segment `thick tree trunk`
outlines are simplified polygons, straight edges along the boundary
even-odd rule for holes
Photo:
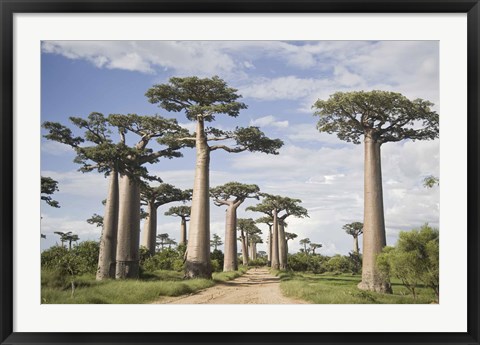
[[[116,170],[112,170],[109,177],[110,178],[109,189],[105,209],[103,224],[102,234],[100,243],[98,264],[96,276],[96,280],[115,278],[117,241],[118,218],[119,202],[119,188],[118,173]]]
[[[363,263],[362,266],[362,280],[358,287],[359,289],[386,293],[391,293],[391,287],[389,282],[384,280],[376,268],[376,257],[386,245],[386,239],[384,218],[381,167],[381,154],[380,149],[381,143],[373,139],[370,135],[365,135],[365,142],[364,201]]]
[[[237,208],[233,205],[229,205],[226,211],[226,218],[225,241],[224,265],[223,270],[225,272],[230,271],[234,271],[238,270],[237,246],[236,231],[236,218],[237,220],[236,212]]]
[[[180,236],[179,245],[184,245],[186,244],[187,234],[187,229],[186,222],[187,222],[185,217],[181,217],[181,221]]]
[[[244,266],[247,266],[248,264],[248,250],[247,241],[243,229],[241,232],[242,251],[242,262]]]
[[[274,269],[279,269],[279,258],[278,231],[278,221],[277,212],[275,209],[273,212],[273,223],[272,240],[272,244],[271,263],[271,267]]]
[[[282,221],[280,221],[278,225],[278,237],[279,257],[279,267],[281,270],[285,270],[287,266],[287,256],[286,241],[285,237],[284,226]]]
[[[257,254],[256,243],[252,243],[252,259],[255,260],[257,259]]]
[[[149,201],[148,204],[148,215],[145,220],[142,241],[142,245],[146,247],[151,255],[155,254],[156,243],[157,227],[157,209],[153,202]]]
[[[206,139],[204,131],[204,119],[199,117],[197,121],[196,134],[196,166],[192,200],[191,212],[190,229],[188,240],[186,260],[186,269],[185,276],[191,278],[204,278],[211,279],[210,243],[209,183],[209,173],[210,151]]]
[[[267,256],[268,264],[269,268],[271,266],[272,242],[272,226],[269,227],[268,239]]]
[[[358,236],[354,236],[354,253],[358,255],[359,253],[359,249]]]
[[[125,175],[120,177],[120,196],[119,215],[118,232],[116,276],[117,279],[134,278],[138,278],[139,274],[139,254],[140,200],[140,195],[137,183]]]

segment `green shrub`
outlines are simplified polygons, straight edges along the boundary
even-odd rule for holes
[[[293,254],[288,256],[287,266],[290,270],[300,272],[305,272],[310,271],[316,273],[322,273],[326,271],[326,262],[328,259],[328,257],[319,254],[313,255],[304,253],[303,251],[299,253]]]
[[[259,267],[266,266],[268,262],[267,263],[267,258],[260,258],[258,257],[254,260],[250,260],[248,264],[252,267]]]
[[[327,263],[327,269],[329,272],[350,273],[352,272],[351,263],[351,261],[345,256],[339,255],[337,254],[329,259]]]
[[[220,268],[219,270],[213,270],[214,272],[218,272],[222,270],[223,269],[224,261],[224,253],[220,250],[216,249],[218,250],[213,250],[213,252],[211,252],[210,257],[212,261],[215,260]],[[212,264],[212,270],[213,268],[213,262]]]
[[[166,248],[152,256],[145,258],[141,266],[142,270],[145,272],[153,272],[159,270],[172,270],[181,271],[183,268],[183,258],[177,250],[169,248]]]
[[[398,241],[396,247],[386,247],[377,258],[377,268],[383,274],[385,279],[395,278],[399,279],[402,283],[412,294],[415,300],[417,297],[417,289],[420,283],[422,283],[433,290],[438,300],[439,294],[439,234],[437,229],[424,225],[423,227],[407,232],[400,232]]]

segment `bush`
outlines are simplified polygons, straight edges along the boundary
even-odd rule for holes
[[[422,283],[433,290],[438,300],[439,294],[439,234],[437,229],[425,225],[421,228],[406,232],[401,232],[396,247],[386,247],[377,258],[377,268],[384,276],[387,279],[394,277],[401,280],[403,285],[410,291],[416,300],[417,294],[417,286]]]
[[[213,250],[213,252],[211,252],[210,257],[212,261],[212,270],[214,272],[219,272],[223,270],[224,262],[224,253],[220,250],[216,249],[218,250]],[[215,265],[213,261],[216,261]],[[213,264],[216,267],[215,269],[214,267]]]
[[[318,254],[314,255],[303,253],[305,252],[300,252],[292,255],[288,255],[287,266],[290,270],[302,272],[310,271],[314,273],[322,273],[326,271],[326,262],[328,259],[328,257]]]
[[[84,241],[74,247],[70,250],[61,246],[54,246],[46,250],[41,253],[41,266],[43,269],[56,270],[63,270],[67,274],[72,274],[72,272],[78,272],[74,274],[78,274],[95,273],[97,269],[99,252],[99,243],[94,241]]]
[[[41,267],[44,269],[55,269],[59,267],[62,259],[68,252],[68,251],[69,250],[64,247],[60,246],[54,246],[46,250],[41,253]]]
[[[156,253],[154,256],[147,257],[143,262],[141,267],[143,271],[148,272],[153,272],[159,270],[170,270],[181,271],[183,268],[183,258],[177,250],[168,248]]]
[[[329,259],[326,266],[327,266],[327,270],[330,272],[347,273],[351,273],[352,271],[351,262],[348,257],[340,255],[337,254]]]
[[[267,263],[267,258],[260,258],[258,257],[254,260],[250,260],[248,264],[250,266],[255,267],[259,267],[266,266],[268,262]]]

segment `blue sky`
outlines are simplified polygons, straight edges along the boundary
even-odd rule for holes
[[[316,121],[311,106],[318,98],[325,99],[336,91],[370,90],[376,89],[400,92],[410,98],[425,98],[435,103],[435,109],[439,112],[438,71],[438,42],[431,41],[178,41],[46,41],[42,43],[42,100],[41,113],[42,121],[57,121],[67,125],[69,116],[86,117],[90,112],[117,113],[157,114],[177,119],[182,126],[193,130],[193,125],[183,114],[167,112],[148,102],[144,94],[154,84],[167,82],[171,76],[219,76],[238,89],[248,107],[236,119],[218,115],[214,125],[223,129],[252,125],[259,126],[269,137],[282,139],[285,143],[278,156],[255,153],[228,154],[217,150],[211,154],[211,187],[231,181],[258,184],[262,191],[301,199],[311,218],[290,220],[287,230],[324,245],[320,253],[331,255],[338,253],[345,254],[352,249],[352,238],[341,229],[342,225],[363,219],[363,146],[339,141],[336,136],[318,132],[315,128]],[[438,227],[439,211],[439,189],[423,189],[422,180],[426,175],[439,174],[439,140],[425,142],[405,141],[382,146],[382,161],[387,237],[388,244],[394,244],[399,232],[421,226],[425,222]],[[42,240],[42,248],[46,248],[58,241],[54,231],[73,231],[83,240],[99,238],[101,230],[85,222],[93,213],[103,214],[102,200],[106,196],[107,182],[103,175],[97,173],[81,174],[73,162],[74,154],[68,147],[42,139],[41,162],[42,176],[49,176],[59,181],[59,191],[54,198],[60,202],[62,208],[56,209],[42,203],[42,232],[48,237]],[[182,188],[192,188],[195,150],[185,149],[183,158],[164,160],[148,168],[166,182]],[[179,239],[179,223],[177,218],[162,216],[173,203],[159,208],[158,233],[168,232],[175,239]],[[211,232],[224,237],[224,209],[211,203]],[[256,218],[262,215],[243,211],[253,201],[247,201],[239,211],[239,216]],[[300,247],[298,240],[288,245],[291,252],[297,251]]]

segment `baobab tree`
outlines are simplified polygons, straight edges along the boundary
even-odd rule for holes
[[[269,228],[268,236],[267,241],[268,245],[267,250],[267,258],[268,266],[272,265],[271,264],[272,241],[272,233],[273,221],[273,217],[266,215],[268,216],[261,217],[255,220],[256,223],[261,223],[266,224]]]
[[[45,177],[41,176],[41,200],[45,201],[48,205],[56,208],[60,208],[59,202],[55,200],[52,199],[51,195],[58,191],[59,191],[58,185],[58,181],[55,180],[49,177]]]
[[[239,240],[241,241],[242,247],[242,253],[243,265],[247,266],[249,261],[248,242],[248,238],[249,234],[260,233],[261,231],[255,224],[254,220],[250,218],[246,219],[240,217],[237,221],[237,228],[240,232],[240,236]]]
[[[164,233],[156,235],[156,239],[159,241],[156,241],[156,245],[159,246],[160,246],[160,250],[163,251],[165,245],[169,243],[170,238],[168,233]]]
[[[183,135],[188,132],[177,124],[176,119],[168,119],[158,116],[140,116],[136,114],[110,114],[107,121],[119,130],[121,144],[126,145],[126,133],[133,133],[140,138],[132,148],[131,153],[126,157],[131,167],[138,171],[142,172],[146,170],[143,166],[147,163],[151,164],[156,163],[162,158],[170,158],[183,156],[178,150],[185,146],[185,143],[171,142],[170,135]],[[138,278],[139,274],[140,210],[140,178],[162,182],[161,179],[152,177],[145,173],[141,174],[135,173],[120,174],[119,189],[121,200],[119,206],[116,263],[116,279]],[[147,147],[150,141],[155,140],[158,144],[163,145],[161,149],[155,151]]]
[[[214,247],[214,251],[216,251],[218,246],[224,245],[223,244],[223,243],[220,236],[215,233],[215,234],[212,235],[212,239],[210,241],[210,246],[213,247]]]
[[[305,254],[309,254],[309,250],[307,248],[307,244],[308,246],[311,242],[312,241],[308,238],[304,238],[300,240],[299,243],[304,246],[304,252]]]
[[[287,252],[288,254],[288,242],[289,240],[293,240],[298,237],[298,235],[294,233],[286,232],[285,231],[285,236]],[[285,222],[285,228],[287,224]]]
[[[258,233],[254,233],[251,235],[249,235],[250,252],[250,256],[252,260],[256,260],[257,258],[257,244],[262,243],[264,242]]]
[[[68,235],[69,237],[72,233],[71,231],[69,232],[63,232],[57,231],[53,233],[56,234],[60,236],[61,246],[64,247],[64,243],[68,241]]]
[[[45,138],[71,146],[77,154],[75,162],[81,164],[80,171],[85,172],[97,170],[110,178],[100,245],[99,263],[97,273],[97,279],[138,277],[138,260],[140,209],[140,200],[137,182],[141,179],[154,180],[143,165],[147,163],[156,163],[160,157],[172,158],[180,157],[181,153],[177,151],[182,145],[177,143],[168,143],[166,149],[154,151],[145,147],[155,137],[161,145],[163,137],[169,134],[185,133],[185,129],[181,128],[174,119],[165,119],[159,116],[140,116],[135,114],[121,115],[111,115],[106,118],[101,113],[93,112],[86,119],[75,117],[69,117],[70,121],[77,127],[84,130],[83,137],[75,137],[70,128],[55,122],[44,122],[43,127],[49,131]],[[142,137],[133,148],[126,145],[126,135],[129,131]],[[111,137],[112,127],[118,131],[120,139],[118,143],[114,143]]]
[[[173,207],[172,207],[167,211],[165,213],[166,216],[175,216],[180,218],[181,220],[180,236],[179,245],[184,245],[186,244],[187,234],[187,226],[186,224],[189,219],[191,211],[191,207],[189,206],[175,206]]]
[[[315,250],[321,248],[323,245],[319,243],[309,243],[311,251],[312,251],[312,255],[315,255]]]
[[[359,246],[358,242],[359,236],[363,234],[363,223],[361,222],[354,222],[350,223],[343,226],[343,229],[347,234],[352,236],[354,240],[354,246],[353,253],[357,255],[359,254]]]
[[[313,106],[316,115],[320,118],[317,125],[319,132],[336,133],[339,139],[356,144],[360,144],[362,135],[364,139],[364,223],[362,280],[358,287],[364,290],[391,293],[390,283],[378,271],[376,267],[376,257],[386,245],[386,240],[383,201],[381,164],[381,145],[388,142],[396,142],[404,140],[432,140],[439,137],[439,114],[432,110],[433,103],[420,99],[411,100],[399,93],[382,91],[338,92],[332,95],[326,100],[318,100]]]
[[[211,278],[211,269],[209,243],[210,236],[209,179],[210,153],[220,149],[230,153],[236,153],[246,151],[257,151],[269,154],[278,154],[278,150],[284,143],[278,139],[273,140],[265,136],[263,132],[257,127],[237,128],[232,131],[226,131],[215,128],[205,128],[205,123],[214,121],[217,115],[223,114],[233,117],[237,117],[242,109],[247,108],[246,104],[236,101],[241,97],[234,88],[228,87],[225,81],[216,76],[212,78],[187,77],[183,78],[170,78],[168,83],[155,85],[147,91],[146,95],[151,103],[157,103],[162,108],[168,111],[179,112],[184,112],[188,120],[196,122],[196,129],[194,135],[172,138],[172,141],[194,143],[196,148],[196,166],[192,201],[190,229],[186,255],[186,277]],[[226,141],[235,143],[231,146],[221,143]],[[208,145],[211,141],[218,143],[214,145]]]
[[[145,220],[142,241],[142,245],[147,248],[151,255],[155,255],[155,247],[157,231],[157,210],[160,206],[177,201],[188,201],[191,197],[191,192],[188,190],[184,191],[169,184],[163,183],[158,186],[153,187],[145,184],[141,184],[141,198],[143,205],[147,205],[147,213],[148,215]]]
[[[225,236],[224,259],[224,264],[223,271],[234,271],[238,270],[237,246],[236,233],[237,209],[247,198],[254,198],[258,199],[259,187],[254,184],[249,185],[236,182],[231,182],[210,189],[210,193],[216,206],[227,205],[226,216]]]
[[[298,205],[302,200],[262,193],[262,197],[264,197],[261,203],[247,208],[248,210],[265,213],[273,219],[272,243],[271,268],[285,270],[287,266],[287,249],[284,228],[284,222],[289,216],[293,216],[301,218],[308,217],[308,213],[306,209]]]

